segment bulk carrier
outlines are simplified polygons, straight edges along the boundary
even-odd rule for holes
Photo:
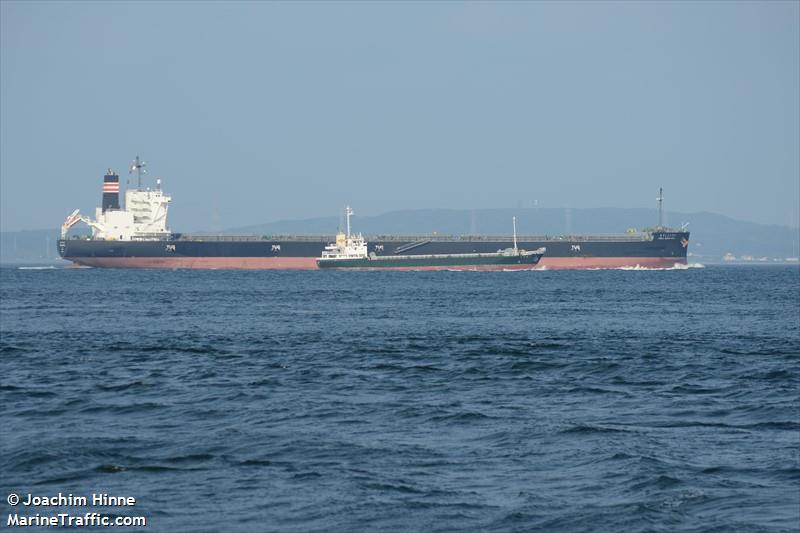
[[[167,225],[167,214],[171,198],[162,191],[160,179],[153,189],[142,187],[143,162],[137,157],[130,170],[138,175],[137,187],[129,187],[125,192],[123,208],[120,204],[120,176],[110,169],[103,178],[102,203],[92,219],[75,210],[62,225],[58,248],[60,256],[80,266],[127,268],[253,269],[316,269],[326,247],[337,240],[334,236],[288,236],[284,235],[238,236],[189,235],[171,232]],[[536,267],[551,269],[594,269],[627,267],[668,268],[686,264],[690,232],[662,227],[661,209],[663,196],[658,192],[659,224],[652,230],[614,235],[547,236],[518,236],[519,248],[530,250],[547,249]],[[509,236],[369,235],[368,253],[370,257],[387,259],[410,255],[495,254],[510,247],[513,238]],[[68,236],[70,228],[81,221],[91,228],[91,237]]]

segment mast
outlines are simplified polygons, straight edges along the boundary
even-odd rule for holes
[[[350,236],[350,218],[353,213],[353,211],[351,207],[350,206],[346,206],[346,236],[349,240]]]
[[[138,179],[137,189],[141,189],[142,185],[141,182],[142,174],[146,173],[145,167],[146,163],[140,160],[140,157],[137,155],[133,164],[129,170],[129,174],[136,171]]]
[[[513,247],[515,252],[517,252],[517,245],[516,224],[516,216],[512,217],[513,231]]]
[[[661,229],[663,225],[662,203],[663,201],[663,188],[659,188],[659,196],[657,197],[658,205],[658,228]]]

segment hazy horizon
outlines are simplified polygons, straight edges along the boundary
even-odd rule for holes
[[[415,208],[365,213],[356,210],[353,218],[354,224],[358,224],[359,220],[383,218],[389,216],[401,216],[408,213],[425,212],[437,212],[441,214],[459,212],[465,215],[465,222],[475,217],[479,226],[483,226],[483,215],[500,211],[509,211],[509,216],[516,215],[519,226],[530,225],[530,221],[525,218],[528,210],[538,210],[536,218],[540,218],[543,212],[548,212],[554,222],[564,224],[567,218],[571,218],[567,211],[573,216],[580,214],[591,217],[599,216],[591,211],[617,210],[622,213],[631,213],[635,215],[627,219],[620,219],[618,214],[614,214],[609,220],[603,219],[597,221],[605,227],[612,219],[616,224],[613,229],[601,231],[594,226],[577,230],[578,234],[605,233],[621,233],[631,228],[643,229],[654,226],[657,219],[657,207],[632,207],[622,208],[614,207],[600,208],[588,207],[582,208],[560,207],[499,206],[482,208]],[[232,231],[282,224],[301,224],[314,221],[338,219],[339,226],[329,224],[323,234],[333,233],[337,228],[344,225],[344,206],[336,212],[331,212],[305,217],[272,218],[249,224],[234,226],[216,226],[176,227],[169,223],[169,229],[177,233],[205,233],[218,231],[228,233]],[[697,216],[719,216],[729,220],[733,223],[755,224],[762,227],[773,227],[791,230],[800,238],[800,227],[786,225],[754,222],[708,211],[680,212],[665,209],[663,213],[664,226],[676,228]],[[0,229],[0,233],[9,233],[51,231],[57,231],[61,225],[49,227],[33,227],[10,230]],[[79,224],[73,228],[71,234],[89,231],[89,227]],[[529,235],[543,232],[536,227],[526,229]],[[464,230],[452,234],[470,234],[469,229]],[[642,221],[641,212],[645,212],[648,218]],[[688,229],[694,233],[696,224]],[[563,233],[571,233],[564,228]],[[403,233],[402,227],[398,232]],[[482,234],[482,230],[475,233]]]
[[[522,3],[402,3],[28,2],[4,1],[0,3],[0,231],[57,227],[75,207],[90,215],[99,204],[102,175],[108,166],[127,178],[127,166],[138,153],[149,165],[148,183],[160,176],[173,198],[169,226],[178,231],[245,226],[280,220],[337,215],[347,202],[363,215],[427,208],[571,207],[654,208],[658,187],[664,187],[666,211],[688,213],[705,211],[759,223],[798,227],[800,203],[800,2]]]

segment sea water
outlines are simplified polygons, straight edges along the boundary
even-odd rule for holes
[[[103,512],[147,517],[146,531],[348,531],[360,530],[569,531],[797,531],[800,518],[800,270],[796,267],[709,266],[666,271],[400,272],[276,272],[0,268],[0,490],[3,527],[10,513]],[[34,508],[6,503],[11,493],[43,497],[107,495],[136,498],[134,507]]]

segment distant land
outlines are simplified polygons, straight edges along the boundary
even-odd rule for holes
[[[518,235],[562,235],[622,233],[631,228],[641,229],[654,226],[657,219],[656,210],[643,208],[595,208],[591,209],[537,208],[506,208],[502,209],[428,209],[395,211],[373,216],[353,216],[353,230],[369,234],[510,235],[512,231],[511,216],[517,216]],[[750,262],[784,262],[788,258],[797,258],[799,254],[800,229],[747,222],[708,212],[690,213],[667,212],[664,222],[674,228],[686,224],[691,234],[689,252],[691,262],[715,263],[731,260]],[[60,261],[56,248],[59,229],[0,232],[0,263],[56,263]],[[333,235],[343,224],[343,218],[320,217],[300,220],[281,220],[258,225],[233,228],[216,233],[250,235]]]

